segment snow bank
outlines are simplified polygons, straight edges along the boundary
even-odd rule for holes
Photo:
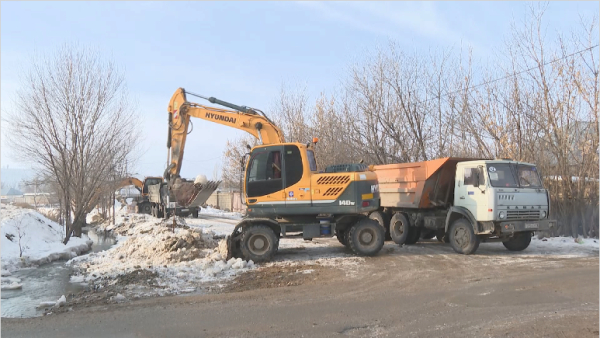
[[[75,268],[77,274],[70,279],[79,282],[83,281],[98,285],[132,284],[139,286],[138,294],[149,295],[175,294],[193,291],[201,283],[232,277],[236,274],[254,267],[253,262],[246,262],[240,259],[225,260],[224,254],[219,253],[219,242],[212,231],[201,228],[187,226],[185,218],[176,218],[177,225],[173,231],[173,219],[164,220],[141,214],[131,214],[126,216],[117,216],[117,224],[102,223],[99,228],[118,234],[117,244],[108,250],[74,258],[67,263]]]
[[[208,207],[203,207],[200,212],[201,214],[215,216],[221,217],[223,218],[240,219],[243,217],[242,214],[235,212],[229,212],[207,206]]]
[[[585,239],[580,237],[579,238],[567,237],[554,237],[539,239],[534,236],[529,247],[522,252],[529,253],[556,254],[563,256],[571,256],[575,257],[593,255],[598,255],[599,249],[600,247],[598,239],[589,238]]]
[[[2,204],[1,210],[2,214],[1,226],[0,251],[3,270],[13,271],[23,267],[43,264],[60,259],[70,259],[90,249],[92,242],[84,235],[80,238],[72,237],[67,245],[63,244],[64,231],[60,225],[50,220],[35,210],[21,208],[10,205]],[[22,258],[20,256],[20,245],[23,252]],[[19,247],[19,236],[21,242]]]

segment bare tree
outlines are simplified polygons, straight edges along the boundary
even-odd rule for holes
[[[103,60],[99,54],[89,49],[65,46],[51,56],[34,59],[30,70],[24,74],[22,85],[17,94],[14,107],[7,119],[10,134],[9,142],[20,160],[34,163],[41,174],[51,177],[59,191],[66,227],[65,244],[72,235],[80,236],[89,205],[95,193],[107,182],[113,179],[115,170],[127,160],[131,161],[139,136],[137,129],[137,114],[129,103],[123,75],[112,62]]]

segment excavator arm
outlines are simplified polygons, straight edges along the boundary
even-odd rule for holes
[[[283,132],[261,111],[243,106],[239,106],[219,100],[213,97],[207,98],[186,91],[180,87],[171,98],[168,108],[169,129],[167,145],[169,149],[168,160],[169,165],[165,173],[166,178],[179,176],[181,168],[187,135],[191,116],[245,131],[257,138],[263,144],[284,143]],[[187,101],[187,94],[205,99],[212,103],[219,104],[234,110],[229,110],[205,106]]]

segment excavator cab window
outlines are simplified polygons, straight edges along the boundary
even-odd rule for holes
[[[246,192],[248,197],[264,196],[275,192],[283,190],[282,163],[281,146],[263,148],[258,151],[251,154],[246,176],[247,184],[247,188]]]

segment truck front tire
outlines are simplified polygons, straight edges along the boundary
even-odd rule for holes
[[[473,228],[469,221],[463,218],[455,220],[452,224],[448,235],[450,244],[454,250],[458,253],[465,254],[473,254],[478,248],[480,243],[480,239],[474,233]]]
[[[278,239],[275,233],[269,226],[263,225],[251,225],[243,230],[241,242],[241,250],[245,260],[252,260],[255,262],[265,262],[270,261],[277,250]]]
[[[350,228],[347,237],[348,245],[355,254],[362,256],[374,256],[380,251],[384,244],[385,233],[383,229],[377,221],[367,218],[363,218]]]
[[[506,241],[501,242],[503,243],[503,244],[508,250],[513,251],[521,251],[525,249],[530,245],[531,241],[531,233],[529,232],[522,232],[520,233],[516,233],[513,237]]]

